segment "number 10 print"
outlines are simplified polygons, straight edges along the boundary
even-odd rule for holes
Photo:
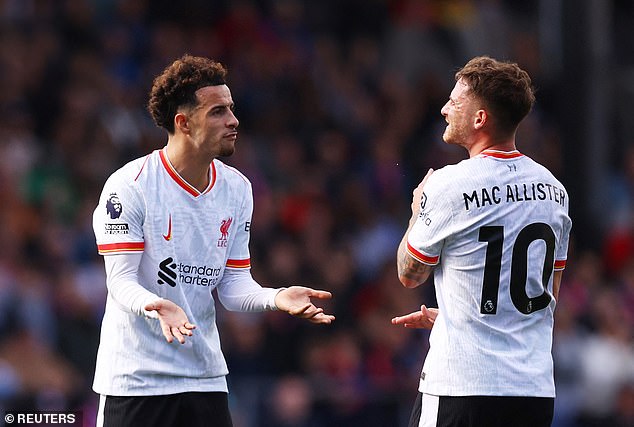
[[[544,223],[532,223],[523,228],[519,233],[514,243],[511,262],[510,289],[511,300],[518,311],[524,314],[528,314],[546,308],[551,301],[551,297],[547,290],[548,283],[554,267],[555,235],[551,227]],[[497,313],[498,296],[500,283],[501,261],[504,238],[504,226],[485,226],[480,228],[479,241],[487,242],[486,257],[480,308],[480,313],[493,315]],[[541,239],[546,245],[546,249],[543,264],[542,283],[544,290],[542,294],[536,297],[532,298],[527,295],[526,288],[528,273],[528,250],[531,243]]]

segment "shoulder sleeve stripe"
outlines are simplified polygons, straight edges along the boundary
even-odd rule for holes
[[[554,270],[558,271],[559,270],[564,270],[566,266],[566,261],[565,259],[563,260],[556,260],[554,264]]]
[[[234,167],[228,165],[218,160],[218,164],[225,170],[233,172],[235,174],[248,184],[250,184],[250,182],[248,178],[242,173]]]
[[[250,268],[250,258],[246,259],[239,260],[233,259],[228,259],[226,263],[226,267],[233,268]]]
[[[408,241],[407,246],[407,252],[413,257],[420,262],[429,265],[434,265],[438,264],[439,256],[429,256],[422,253],[417,250],[411,246]]]
[[[145,160],[144,160],[142,165],[139,171],[134,180],[137,181],[139,177],[143,171],[148,160],[150,156],[149,153],[147,156],[146,154]]]
[[[142,252],[144,249],[144,242],[125,242],[121,243],[103,244],[97,246],[99,254],[103,255],[115,253],[134,252]]]

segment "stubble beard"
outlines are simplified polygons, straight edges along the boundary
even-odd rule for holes
[[[454,126],[452,129],[448,124],[443,134],[443,140],[446,144],[450,145],[454,145],[463,146],[467,138],[463,130],[459,128]]]
[[[228,157],[234,154],[235,150],[235,141],[231,141],[231,142],[227,144],[223,144],[220,151],[220,156],[223,157]]]
[[[448,124],[442,136],[443,140],[445,143],[450,145],[455,143],[455,136],[451,130],[450,129]]]

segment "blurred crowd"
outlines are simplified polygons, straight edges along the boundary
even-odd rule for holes
[[[152,77],[183,53],[208,56],[226,63],[241,130],[235,155],[223,160],[239,169],[253,182],[255,206],[251,242],[253,276],[266,287],[300,283],[334,293],[326,309],[338,317],[331,326],[319,327],[276,313],[236,313],[220,310],[218,322],[229,367],[230,403],[236,427],[386,427],[406,425],[427,346],[427,332],[392,327],[390,318],[434,303],[433,286],[405,290],[396,278],[395,252],[409,217],[411,193],[429,167],[436,168],[465,159],[464,151],[442,144],[444,121],[439,112],[452,88],[454,70],[479,53],[517,62],[531,74],[538,89],[538,103],[518,134],[518,149],[551,169],[565,183],[577,166],[565,163],[566,141],[552,97],[560,75],[545,58],[539,3],[492,0],[241,0],[172,2],[168,0],[0,0],[0,224],[0,406],[0,410],[82,410],[86,427],[93,424],[98,398],[90,389],[106,292],[103,262],[97,253],[90,219],[106,176],[130,160],[165,146],[166,135],[153,125],[145,109]],[[572,212],[573,236],[556,314],[554,349],[557,389],[555,427],[634,426],[634,147],[634,140],[621,140],[622,152],[606,176],[607,214],[598,219],[600,239],[593,245],[581,244],[577,237],[588,231],[573,226],[586,212]],[[632,27],[634,6],[615,0],[616,33]]]

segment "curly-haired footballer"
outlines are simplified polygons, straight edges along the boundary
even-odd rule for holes
[[[216,290],[221,303],[229,310],[244,311],[280,310],[318,324],[329,324],[334,318],[312,303],[310,298],[331,298],[329,292],[296,286],[275,289],[261,287],[252,277],[250,271],[249,237],[253,203],[251,183],[243,174],[217,159],[232,154],[237,140],[239,122],[234,113],[234,103],[226,81],[227,71],[223,65],[210,59],[186,55],[171,64],[154,80],[148,107],[155,123],[167,132],[167,146],[127,164],[112,174],[106,182],[93,217],[93,226],[100,254],[104,256],[108,292],[93,387],[101,396],[97,425],[114,427],[135,426],[206,426],[227,427],[232,425],[227,396],[227,366],[221,350],[212,291]]]

